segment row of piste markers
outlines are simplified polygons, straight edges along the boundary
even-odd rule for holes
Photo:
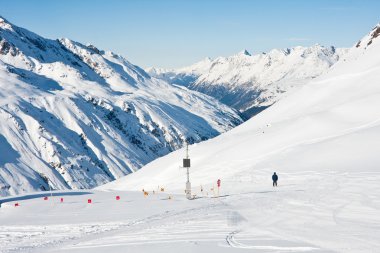
[[[119,195],[115,197],[115,200],[118,201],[122,198]],[[90,197],[88,200],[87,198],[87,203],[90,204],[92,204],[92,200],[93,201]],[[13,205],[16,207],[19,207],[20,205],[21,204],[17,202]],[[62,196],[60,199],[60,203],[63,203],[64,202],[64,198]],[[43,196],[43,200],[47,201],[48,199],[49,201],[49,197],[45,196],[44,198]],[[144,191],[144,195],[145,197],[149,195],[150,194],[145,194],[148,193]],[[169,200],[170,199],[173,197],[169,196]]]
[[[149,194],[149,192],[148,192],[143,189],[144,198],[145,196],[146,198]],[[115,200],[118,201],[122,198],[118,195],[116,197],[115,195]],[[87,203],[90,204],[92,204],[92,200],[90,197],[88,200],[87,198]],[[13,205],[16,207],[19,207],[20,205],[21,204],[17,202]],[[46,201],[50,199],[49,198],[48,196],[46,196],[42,198]],[[62,197],[60,197],[60,203],[63,203],[64,202],[64,198]],[[161,188],[160,191],[163,192],[164,192],[164,188]],[[168,199],[172,199],[172,196],[169,196]],[[155,191],[153,191],[153,194],[155,194]]]
[[[144,197],[148,197],[149,196],[149,192],[142,189],[142,191],[144,195]],[[90,198],[86,200],[88,204],[92,204],[92,199]],[[115,198],[116,201],[119,201],[121,198],[118,194]],[[159,189],[159,191],[163,192],[166,190],[162,187],[157,189]],[[220,179],[218,179],[217,184],[218,188],[220,188]],[[64,198],[62,197],[60,197],[60,203],[62,203],[64,202]],[[15,207],[19,207],[20,205],[17,201],[14,205]],[[46,201],[50,198],[46,196],[42,199]],[[173,198],[170,194],[168,197],[169,201],[170,200]],[[201,191],[203,195],[203,188],[201,185]],[[154,194],[156,193],[153,189],[152,193]],[[215,188],[211,188],[212,192],[214,189]]]
[[[92,204],[92,200],[93,201],[90,197],[88,200],[87,198],[87,203],[90,204]],[[118,201],[122,198],[120,196],[116,196],[115,199],[117,201]],[[13,205],[16,207],[19,207],[20,205],[21,204],[17,202]],[[64,202],[64,198],[62,196],[60,199],[60,203],[63,203]],[[50,198],[48,197],[44,197],[43,200],[47,200]],[[171,199],[171,196],[169,196],[169,199]],[[145,194],[144,196],[146,197]]]

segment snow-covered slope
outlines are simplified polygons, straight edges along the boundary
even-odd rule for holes
[[[191,176],[194,186],[214,183],[218,177],[231,183],[243,178],[254,177],[259,180],[264,176],[270,179],[270,172],[277,171],[285,175],[292,173],[304,173],[308,171],[323,173],[379,173],[380,158],[378,154],[380,147],[380,42],[379,34],[380,26],[376,26],[372,32],[361,40],[357,47],[353,47],[341,61],[334,65],[329,73],[308,84],[255,117],[229,132],[204,143],[190,146],[190,156],[192,160]],[[184,150],[179,150],[144,166],[142,170],[109,184],[105,185],[102,189],[129,189],[138,190],[142,188],[148,189],[162,184],[173,190],[184,190],[185,172],[178,169],[184,156]],[[226,187],[241,189],[233,183]]]
[[[132,64],[122,57],[111,52],[104,52],[91,45],[86,46],[67,39],[52,40],[43,38],[29,31],[13,25],[0,17],[0,121],[0,195],[13,194],[43,189],[91,188],[107,182],[136,170],[156,158],[182,147],[185,141],[192,143],[211,138],[234,127],[242,122],[235,111],[205,95],[152,78],[140,68]]]
[[[380,24],[340,61],[332,67],[331,72],[307,84],[297,91],[233,130],[206,142],[190,146],[192,193],[200,198],[190,202],[209,200],[209,206],[201,219],[196,211],[190,211],[186,221],[172,225],[166,221],[164,233],[174,239],[176,234],[187,234],[188,241],[195,241],[194,246],[182,242],[181,248],[199,252],[236,251],[249,248],[253,252],[341,252],[350,253],[377,252],[380,246],[378,232],[380,228],[380,189],[378,185],[380,178],[380,35]],[[176,192],[183,197],[186,179],[185,170],[179,168],[185,155],[185,150],[179,150],[152,162],[136,172],[100,188],[106,190],[156,190],[158,185],[170,192]],[[186,229],[176,230],[184,224],[206,224],[204,228],[199,228],[199,238],[194,240]],[[279,176],[278,188],[272,188],[271,176],[275,170]],[[207,198],[217,195],[216,181],[221,178],[220,198]],[[221,230],[225,224],[232,224],[228,235]],[[145,238],[154,240],[154,236],[146,230]],[[227,246],[218,241],[224,233]],[[215,248],[205,248],[206,241]],[[214,215],[220,217],[218,223],[213,219]],[[115,247],[121,244],[109,243]],[[152,226],[160,233],[159,227]],[[214,244],[208,236],[213,236]]]
[[[379,233],[380,225],[379,149],[380,137],[380,81],[380,49],[380,25],[362,40],[358,48],[353,48],[343,61],[334,66],[331,73],[311,83],[289,97],[280,101],[254,119],[217,138],[189,147],[192,160],[191,177],[195,199],[188,202],[183,193],[185,174],[179,167],[184,154],[183,149],[153,162],[135,173],[102,187],[106,191],[53,191],[54,196],[44,200],[48,193],[27,195],[0,199],[0,252],[92,252],[150,252],[196,252],[200,253],[219,252],[249,252],[272,253],[276,252],[349,253],[377,252],[380,247]],[[279,186],[273,189],[270,177],[275,169],[279,175]],[[214,184],[218,178],[223,179],[218,197],[213,197],[218,194]],[[137,192],[119,192],[114,189],[137,189]],[[143,195],[143,186],[149,195]]]
[[[276,102],[287,94],[285,93],[305,84],[310,80],[315,78],[328,71],[330,67],[338,61],[340,57],[346,53],[347,49],[343,49],[331,47],[324,47],[318,44],[311,47],[297,47],[281,50],[275,49],[267,53],[252,55],[246,50],[229,57],[219,57],[213,60],[207,58],[191,66],[175,70],[170,70],[150,68],[146,71],[151,75],[176,84],[182,85],[209,95],[238,110],[248,117],[252,116]]]

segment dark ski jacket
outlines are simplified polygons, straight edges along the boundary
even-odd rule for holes
[[[278,181],[278,177],[277,174],[273,174],[272,176],[272,180],[275,182]]]

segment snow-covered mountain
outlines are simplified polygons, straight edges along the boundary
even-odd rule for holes
[[[348,253],[379,252],[380,244],[379,236],[380,224],[380,155],[380,24],[365,37],[338,63],[332,67],[331,72],[320,77],[240,126],[211,140],[190,146],[192,194],[197,195],[192,201],[187,200],[183,191],[186,179],[185,171],[179,167],[185,154],[184,150],[180,150],[154,161],[137,172],[93,190],[54,191],[51,198],[49,193],[37,193],[0,199],[0,252],[25,252],[108,253],[125,252],[156,252],[175,253],[179,251],[203,253],[216,252],[250,252],[271,253],[275,252]],[[275,170],[279,176],[278,187],[272,187],[271,176]],[[216,187],[217,178],[221,179],[221,188]],[[116,191],[134,188],[138,191]]]
[[[198,197],[189,202],[190,208],[161,224],[151,225],[140,233],[145,241],[139,248],[142,252],[145,246],[160,237],[160,247],[188,249],[195,252],[238,252],[249,249],[253,252],[334,252],[357,253],[377,251],[380,246],[378,233],[380,226],[380,184],[380,23],[331,68],[330,72],[314,80],[238,127],[209,141],[190,146],[192,194]],[[151,193],[159,186],[164,187],[166,192],[179,194],[174,196],[175,200],[165,206],[166,210],[185,199],[184,193],[186,178],[185,169],[178,169],[185,155],[185,150],[179,150],[156,160],[134,173],[100,188],[106,190],[145,190]],[[105,240],[82,243],[84,248],[96,245],[116,248],[129,240],[126,233],[120,233]],[[278,187],[272,187],[271,177],[274,171],[279,175]],[[221,179],[220,190],[216,185],[217,179]],[[197,205],[203,203],[203,210],[198,209]],[[154,195],[147,198],[153,200],[158,198]]]
[[[183,146],[185,141],[192,143],[211,138],[234,127],[243,121],[234,110],[205,95],[150,77],[145,71],[129,62],[121,56],[110,52],[105,52],[92,45],[85,45],[66,39],[53,40],[47,39],[12,24],[0,17],[0,195],[15,194],[33,190],[80,188],[91,188],[118,178],[138,169],[145,164]]]
[[[375,173],[379,173],[380,156],[378,154],[380,146],[380,24],[361,40],[337,63],[332,67],[330,72],[311,82],[243,124],[224,134],[206,142],[190,146],[190,155],[192,159],[191,177],[195,189],[201,185],[215,184],[217,177],[227,182],[226,189],[233,191],[244,186],[235,184],[240,180],[253,178],[266,180],[275,170],[286,176],[292,173]],[[135,173],[100,188],[105,189],[132,190],[149,189],[159,185],[165,185],[168,189],[184,191],[185,172],[178,169],[186,152],[182,149],[154,161]]]
[[[340,57],[346,53],[347,49],[336,48],[332,47],[324,47],[317,44],[311,47],[297,47],[281,50],[275,49],[267,53],[252,55],[246,50],[229,57],[219,57],[214,60],[207,58],[191,66],[175,70],[171,69],[148,68],[147,72],[151,75],[164,80],[170,83],[178,84],[209,95],[230,106],[238,110],[248,118],[254,115],[273,104],[286,95],[285,93],[305,84],[309,81],[328,71],[330,67],[338,61]]]

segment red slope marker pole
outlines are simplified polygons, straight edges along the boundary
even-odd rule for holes
[[[219,189],[221,185],[221,180],[219,179],[217,180],[218,192],[218,198],[219,196]]]

